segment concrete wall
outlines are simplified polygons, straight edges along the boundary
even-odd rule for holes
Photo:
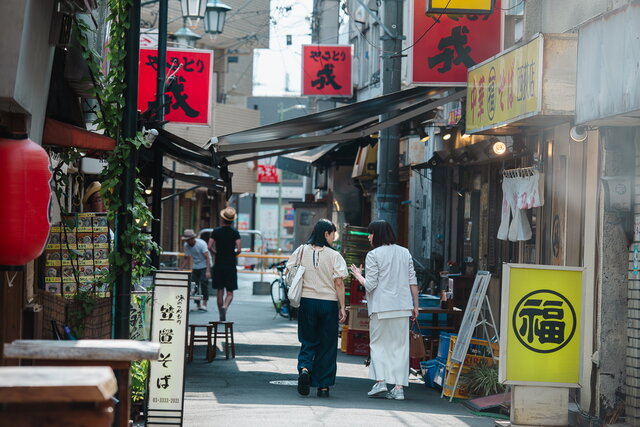
[[[600,284],[597,293],[599,304],[597,317],[599,334],[596,343],[598,369],[597,374],[599,415],[601,419],[607,419],[624,398],[625,366],[625,358],[621,356],[626,353],[627,335],[625,325],[627,321],[627,290],[628,248],[625,230],[629,231],[631,213],[617,213],[604,207],[601,211]],[[626,176],[632,179],[635,167],[634,129],[616,128],[601,128],[603,151],[603,177]]]
[[[36,142],[40,142],[44,125],[46,105],[46,97],[48,93],[54,52],[53,46],[49,45],[49,33],[51,24],[54,2],[45,2],[37,0],[3,0],[0,5],[0,50],[2,57],[0,64],[0,111],[25,114],[31,119],[28,128],[30,138]]]
[[[536,34],[540,32],[549,33],[561,33],[574,31],[578,25],[602,13],[612,10],[632,1],[630,0],[565,0],[561,1],[553,0],[525,0],[524,40],[528,40]]]

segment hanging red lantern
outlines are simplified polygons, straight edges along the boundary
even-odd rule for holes
[[[50,181],[52,176],[46,151],[39,145],[30,140],[25,135],[18,139],[0,138],[0,266],[20,266],[26,264],[41,254],[47,241],[50,229],[50,208],[51,192]]]

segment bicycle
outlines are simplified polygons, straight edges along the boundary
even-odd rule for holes
[[[286,283],[284,272],[286,269],[286,260],[278,263],[275,263],[268,267],[270,269],[275,268],[278,272],[278,277],[271,284],[271,295],[273,304],[277,314],[290,320],[293,320],[293,312],[295,309],[291,307],[287,296],[288,286]]]

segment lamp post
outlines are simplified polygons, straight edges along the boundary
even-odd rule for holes
[[[204,28],[208,32],[211,27],[207,22],[209,19],[216,22],[213,28],[216,34],[222,32],[227,11],[232,9],[228,6],[214,1],[208,4],[205,11],[204,0],[180,0],[183,19],[183,26],[173,34],[180,45],[185,45],[191,48],[195,47],[195,41],[202,38],[185,26],[187,19],[198,19],[204,16],[209,18],[205,23]],[[156,98],[157,120],[160,124],[164,119],[165,90],[168,10],[168,0],[150,0],[143,5],[159,2],[158,41],[158,64],[156,82]],[[154,161],[155,169],[153,173],[152,214],[155,219],[152,224],[152,239],[159,243],[161,238],[162,192],[163,175],[162,177],[163,154],[160,150],[156,149],[154,153]],[[154,267],[159,267],[159,256],[154,253],[151,262]]]

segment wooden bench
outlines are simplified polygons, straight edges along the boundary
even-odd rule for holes
[[[0,427],[15,427],[39,426],[56,427],[68,426],[87,427],[104,427],[111,426],[114,418],[112,397],[117,390],[117,384],[112,368],[105,367],[27,367],[0,367]]]
[[[125,427],[129,426],[130,408],[130,381],[129,376],[130,362],[136,360],[158,360],[160,351],[160,344],[155,342],[128,340],[97,340],[89,339],[76,341],[36,340],[16,340],[9,344],[4,344],[4,358],[32,360],[35,365],[44,366],[108,366],[115,372],[118,383],[117,399],[120,403],[116,408],[116,426]]]

